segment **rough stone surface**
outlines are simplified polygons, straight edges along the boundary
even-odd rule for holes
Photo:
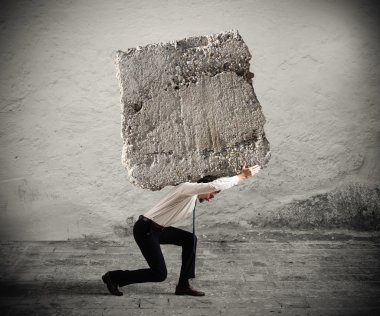
[[[162,246],[168,270],[168,279],[160,283],[133,284],[122,288],[124,295],[120,297],[110,295],[100,277],[106,270],[121,269],[136,269],[148,266],[132,237],[124,239],[124,244],[99,240],[87,240],[47,242],[0,242],[0,315],[8,315],[149,315],[239,316],[250,315],[309,315],[313,316],[340,315],[380,315],[380,259],[379,254],[380,234],[367,234],[312,231],[306,232],[284,231],[272,231],[234,232],[234,235],[213,235],[208,229],[207,236],[199,235],[198,241],[196,278],[190,281],[194,287],[205,291],[205,297],[180,297],[173,295],[180,270],[180,247],[169,245]]]
[[[122,164],[127,168],[131,182],[145,188],[156,190],[168,185],[175,185],[184,181],[195,181],[206,175],[226,176],[237,174],[243,160],[250,165],[258,164],[265,166],[270,156],[269,146],[263,127],[265,120],[252,86],[252,74],[249,69],[251,56],[247,46],[237,31],[233,30],[212,35],[193,37],[167,43],[162,43],[129,49],[125,52],[118,51],[116,61],[121,92],[122,114],[122,135],[124,142],[122,157]]]
[[[342,186],[330,192],[317,194],[305,199],[294,200],[289,203],[277,208],[272,212],[262,214],[255,214],[249,222],[254,227],[267,227],[307,229],[323,229],[340,228],[362,230],[375,230],[380,231],[380,187],[364,185],[358,182],[354,182]]]

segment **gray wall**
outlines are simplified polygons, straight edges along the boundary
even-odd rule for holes
[[[0,12],[0,166],[0,238],[5,239],[63,239],[94,235],[115,238],[128,224],[128,217],[144,213],[166,191],[152,192],[131,186],[121,164],[120,112],[119,91],[113,59],[116,50],[237,28],[253,54],[251,69],[255,74],[254,87],[267,119],[265,128],[272,152],[271,164],[257,177],[221,194],[215,202],[199,207],[199,221],[206,225],[218,222],[245,222],[258,212],[270,212],[277,207],[295,199],[303,199],[320,192],[327,192],[342,184],[353,181],[371,184],[380,182],[380,162],[379,58],[378,23],[379,7],[375,1],[247,1],[152,1],[97,1],[13,1],[2,1]]]

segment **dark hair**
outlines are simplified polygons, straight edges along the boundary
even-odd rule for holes
[[[199,183],[208,183],[213,181],[217,179],[218,179],[218,177],[213,175],[207,175],[203,177],[196,182]],[[220,191],[220,190],[218,191],[214,191],[217,193],[221,192]]]
[[[219,177],[212,175],[207,175],[203,177],[196,182],[199,183],[208,183],[213,181],[217,179]]]

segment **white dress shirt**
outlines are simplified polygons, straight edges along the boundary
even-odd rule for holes
[[[192,214],[198,194],[210,193],[212,192],[226,190],[236,185],[240,180],[238,176],[234,176],[230,177],[223,177],[208,183],[197,183],[185,182],[174,187],[152,208],[143,215],[152,220],[158,224],[165,227],[173,224],[183,219],[189,215]]]

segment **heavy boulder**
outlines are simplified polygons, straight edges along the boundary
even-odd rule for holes
[[[249,71],[251,55],[238,31],[234,30],[216,34],[186,38],[182,40],[155,44],[119,51],[116,57],[117,75],[121,90],[122,118],[122,136],[124,144],[122,152],[122,162],[128,172],[131,182],[143,188],[157,190],[169,185],[174,185],[187,181],[196,181],[206,175],[228,176],[237,174],[243,161],[250,165],[259,164],[263,167],[268,161],[270,156],[269,145],[263,129],[265,118],[252,86],[253,74]]]

